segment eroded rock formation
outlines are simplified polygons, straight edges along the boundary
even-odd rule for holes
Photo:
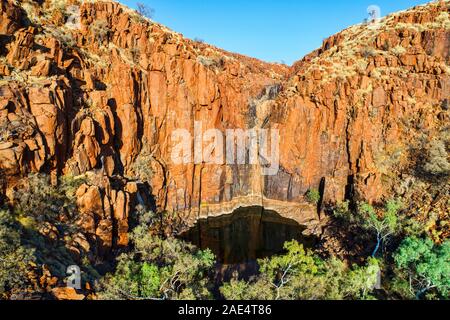
[[[7,196],[20,178],[31,172],[46,172],[53,176],[89,174],[95,177],[76,192],[85,231],[93,236],[102,250],[108,250],[113,246],[127,246],[128,216],[137,204],[154,203],[157,211],[177,211],[189,221],[230,212],[241,206],[261,206],[309,226],[309,232],[319,232],[320,218],[317,207],[306,202],[304,196],[309,188],[321,189],[323,204],[331,203],[355,196],[374,202],[381,200],[392,192],[394,177],[409,165],[408,148],[424,137],[433,137],[449,127],[448,108],[443,107],[450,98],[450,35],[448,2],[418,7],[386,18],[378,25],[357,25],[325,40],[322,47],[291,67],[266,63],[187,39],[117,3],[66,1],[75,7],[55,8],[52,1],[43,1],[42,5],[24,0],[20,6],[9,0],[0,0],[0,165],[3,193]],[[195,121],[201,121],[203,129],[271,128],[280,130],[280,170],[276,176],[261,176],[258,165],[213,165],[201,164],[175,165],[171,159],[173,144],[171,133],[177,129],[186,129],[193,135]],[[152,169],[152,179],[146,182],[136,175],[136,162]]]

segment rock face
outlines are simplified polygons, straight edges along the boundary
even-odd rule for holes
[[[52,294],[56,300],[84,300],[85,296],[81,294],[77,294],[76,290],[72,288],[64,287],[65,288],[62,287],[58,288],[54,288],[51,293],[53,293]]]
[[[450,97],[450,37],[448,1],[416,8],[384,19],[379,25],[358,25],[325,40],[322,47],[291,67],[263,62],[192,41],[142,17],[117,3],[67,1],[75,7],[64,13],[49,1],[27,3],[23,10],[9,0],[0,0],[0,168],[3,193],[7,194],[19,178],[31,172],[45,172],[54,175],[91,173],[97,178],[89,185],[84,185],[76,192],[85,230],[93,236],[102,250],[108,250],[113,246],[126,246],[130,212],[139,204],[154,203],[158,211],[177,211],[192,223],[201,217],[226,213],[243,206],[260,206],[280,212],[313,229],[320,221],[317,208],[306,203],[304,196],[309,188],[321,189],[323,203],[337,202],[353,195],[375,202],[390,194],[391,184],[385,183],[393,169],[407,165],[406,153],[409,146],[425,134],[430,137],[448,127],[448,109],[440,108]],[[226,129],[271,128],[280,131],[280,171],[275,176],[261,176],[260,165],[211,165],[200,162],[183,165],[174,164],[171,157],[175,143],[171,137],[175,130],[184,129],[195,137],[195,122],[201,122],[203,129]],[[147,182],[136,176],[142,166],[150,168],[153,176]]]

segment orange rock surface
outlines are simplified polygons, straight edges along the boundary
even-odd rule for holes
[[[371,201],[379,201],[390,192],[390,185],[382,182],[391,170],[390,158],[400,165],[406,160],[400,156],[424,132],[430,136],[448,126],[448,111],[440,108],[450,97],[450,33],[448,21],[449,2],[418,7],[386,18],[375,29],[365,25],[354,26],[324,41],[323,46],[291,67],[267,63],[190,40],[140,16],[132,10],[113,2],[83,2],[75,11],[79,26],[70,25],[46,0],[42,5],[30,4],[24,12],[10,0],[0,0],[0,169],[3,176],[3,191],[6,195],[19,178],[31,172],[45,172],[57,176],[65,174],[76,175],[89,173],[95,176],[91,185],[82,185],[76,194],[85,230],[96,237],[101,248],[126,245],[130,213],[138,203],[154,203],[158,211],[178,211],[190,221],[206,216],[226,213],[237,207],[259,205],[282,212],[304,224],[316,225],[320,219],[315,206],[307,205],[304,196],[308,188],[322,189],[325,203],[340,201],[352,194]],[[194,121],[201,121],[204,129],[271,128],[280,130],[280,172],[274,176],[260,176],[258,166],[193,164],[176,166],[170,158],[174,143],[170,137],[175,129],[186,129],[194,135]],[[151,181],[145,182],[135,176],[134,164],[144,152],[148,154],[146,162],[153,172]]]

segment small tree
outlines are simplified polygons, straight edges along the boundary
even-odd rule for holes
[[[270,259],[265,259],[260,261],[260,268],[261,272],[271,279],[273,279],[273,284],[276,293],[275,300],[280,299],[281,292],[288,283],[292,281],[292,277],[299,273],[309,273],[314,276],[318,271],[318,267],[314,258],[310,252],[305,251],[302,245],[295,241],[287,242],[284,247],[289,252],[285,255],[277,256]]]
[[[433,289],[437,290],[444,298],[448,298],[450,287],[450,241],[446,241],[441,245],[435,245],[431,239],[422,239],[414,237],[409,237],[404,240],[394,255],[395,262],[398,269],[397,274],[402,282],[406,283],[413,294],[419,299],[426,293]]]
[[[143,3],[139,2],[135,5],[137,5],[137,12],[142,16],[147,18],[152,19],[154,15],[154,9],[149,7]]]
[[[376,283],[379,270],[377,259],[369,259],[367,266],[348,268],[345,263],[335,258],[328,260],[323,260],[312,253],[304,249],[302,245],[295,241],[285,243],[286,254],[259,260],[261,274],[256,277],[249,282],[234,279],[222,286],[220,290],[225,299],[246,300],[262,299],[305,300],[328,299],[334,300],[345,299],[363,299],[370,298],[369,294],[373,289]]]
[[[375,234],[376,238],[376,245],[372,253],[372,257],[376,256],[380,248],[388,239],[399,231],[400,227],[398,216],[397,217],[398,212],[402,207],[402,202],[395,200],[389,200],[385,205],[383,210],[377,210],[370,204],[363,202],[359,203],[356,211],[352,212],[349,208],[348,202],[339,205],[335,208],[334,215],[338,218],[343,219],[362,228]]]
[[[366,203],[361,203],[358,209],[362,219],[362,224],[363,228],[373,231],[376,235],[376,240],[377,242],[372,254],[372,257],[375,257],[377,253],[381,246],[388,238],[396,233],[398,228],[398,221],[397,214],[402,205],[399,201],[391,200],[386,203],[384,213],[378,214],[376,212],[372,206]]]

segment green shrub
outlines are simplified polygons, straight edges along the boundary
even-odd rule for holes
[[[306,194],[306,197],[307,201],[313,204],[318,204],[321,198],[321,196],[320,192],[316,189],[309,189]]]

